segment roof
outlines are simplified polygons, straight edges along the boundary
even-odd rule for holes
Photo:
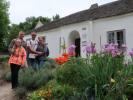
[[[96,5],[92,5],[94,6],[89,8],[91,9],[89,9],[75,13],[60,19],[49,23],[48,24],[44,24],[44,25],[40,27],[33,31],[40,32],[41,32],[49,30],[60,27],[66,25],[77,23],[89,20],[96,20],[98,19],[111,17],[121,15],[127,14],[133,12],[133,0],[120,0],[113,2],[109,3],[99,6],[96,7]]]
[[[36,29],[44,25],[43,24],[43,23],[39,20],[35,28]]]

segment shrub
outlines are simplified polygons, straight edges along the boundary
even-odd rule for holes
[[[27,100],[43,100],[42,97],[40,97],[36,92],[32,92],[34,93],[29,94],[27,98]]]
[[[68,85],[64,84],[60,84],[56,82],[57,83],[51,84],[53,85],[52,88],[52,96],[57,99],[67,99],[71,96],[73,95],[74,88]]]
[[[87,58],[88,63],[85,62],[87,61],[79,58],[74,58],[70,59],[70,61],[58,68],[56,72],[56,80],[61,84],[67,84],[72,87],[76,88],[76,92],[81,93],[80,97],[84,99],[83,100],[89,99],[89,100],[93,98],[93,99],[100,100],[123,100],[123,98],[131,98],[131,91],[133,84],[129,84],[129,79],[132,79],[133,77],[133,67],[132,63],[129,64],[125,66],[123,63],[124,59],[123,55],[112,57],[112,55],[104,53],[100,54],[95,54],[91,56],[91,60],[90,58]]]
[[[47,58],[48,59],[44,59],[46,60],[44,64],[44,65],[41,66],[41,68],[51,68],[52,69],[57,67],[57,65],[55,61],[53,59]]]
[[[48,81],[47,85],[46,85],[40,89],[30,94],[31,95],[35,95],[36,97],[43,98],[45,100],[54,100],[52,99],[56,100],[60,100],[58,99],[63,100],[80,100],[79,97],[80,99],[79,95],[76,94],[78,94],[74,88],[68,85],[64,84],[60,84],[55,81],[57,80],[53,80],[49,82]],[[29,98],[27,99],[30,100],[31,100],[32,97],[31,97]]]
[[[32,68],[29,68],[21,70],[19,76],[19,80],[20,86],[22,86],[26,88],[31,90],[32,89],[36,89],[47,83],[47,82],[53,78],[52,71],[52,69],[47,69],[47,68],[36,71],[35,72]]]
[[[7,62],[9,58],[9,56],[1,56],[0,58],[0,62]]]
[[[132,100],[133,90],[132,92],[133,86],[133,62],[128,62],[125,66],[124,61],[124,52],[118,48],[118,44],[109,44],[105,45],[104,50],[104,51],[100,53],[96,53],[95,44],[91,43],[91,45],[88,45],[85,49],[88,58],[86,59],[80,58],[76,58],[72,57],[68,62],[62,64],[54,70],[55,74],[54,80],[51,81],[47,83],[44,87],[40,89],[35,92],[39,97],[50,100],[54,98],[56,100],[129,100],[127,99]],[[131,51],[130,56],[132,57],[133,53]],[[125,46],[124,49],[126,50]]]
[[[9,82],[11,81],[11,72],[7,72],[5,76],[5,80]]]
[[[15,91],[16,96],[18,99],[19,100],[25,100],[26,96],[27,96],[27,92],[26,88],[22,87],[18,87]]]
[[[93,55],[90,61],[90,66],[88,66],[89,70],[89,80],[90,80],[88,85],[89,89],[89,93],[87,93],[88,96],[92,92],[96,100],[108,100],[108,98],[112,98],[113,100],[123,100],[121,99],[126,98],[125,91],[128,86],[127,82],[129,78],[132,78],[133,74],[133,67],[130,66],[132,65],[124,66],[123,61],[123,57],[122,55],[114,57],[110,56],[112,55],[104,54],[97,54]]]
[[[127,82],[128,86],[126,86],[125,93],[129,99],[130,100],[133,98],[133,77],[131,80],[130,78]]]
[[[87,85],[88,87],[88,80],[89,82],[88,78],[89,76],[88,71],[88,67],[80,58],[76,59],[78,58],[72,58],[70,61],[63,65],[59,68],[57,70],[56,75],[56,79],[59,83],[63,84],[67,84],[71,86],[73,86],[79,89],[80,90],[84,90]]]
[[[6,63],[2,63],[1,67],[0,68],[0,79],[6,80],[6,77],[7,73],[11,72],[10,71],[10,68],[8,64]]]

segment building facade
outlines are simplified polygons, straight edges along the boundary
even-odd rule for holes
[[[62,52],[60,45],[62,45],[65,41],[65,43],[67,47],[72,44],[75,44],[77,48],[76,47],[77,51],[75,52],[79,53],[80,56],[85,57],[85,53],[83,52],[84,46],[88,43],[92,43],[90,42],[96,43],[96,47],[99,52],[102,48],[102,44],[103,45],[107,43],[118,43],[119,47],[123,44],[124,44],[128,47],[127,52],[131,50],[133,47],[133,0],[120,0],[99,6],[96,4],[92,5],[89,9],[67,16],[58,20],[42,26],[34,30],[35,31],[37,32],[38,36],[45,36],[46,40],[47,43],[50,50],[50,57],[55,57],[59,56]],[[29,39],[30,37],[28,34],[25,38],[25,39]]]

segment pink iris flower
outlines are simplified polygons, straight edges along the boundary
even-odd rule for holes
[[[71,56],[75,56],[75,49],[77,47],[73,44],[69,46],[68,49],[68,54]]]
[[[132,49],[129,53],[130,56],[133,57],[133,47]]]
[[[92,44],[87,44],[87,46],[85,46],[84,52],[86,52],[86,54],[92,54],[96,53],[95,43],[90,43]]]
[[[114,57],[118,55],[120,55],[120,50],[118,48],[118,44],[110,43],[112,44],[105,44],[104,47],[104,52],[108,53],[112,55]]]

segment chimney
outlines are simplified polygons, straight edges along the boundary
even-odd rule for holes
[[[92,4],[90,8],[90,9],[94,9],[98,8],[98,3],[94,3],[96,4]]]

